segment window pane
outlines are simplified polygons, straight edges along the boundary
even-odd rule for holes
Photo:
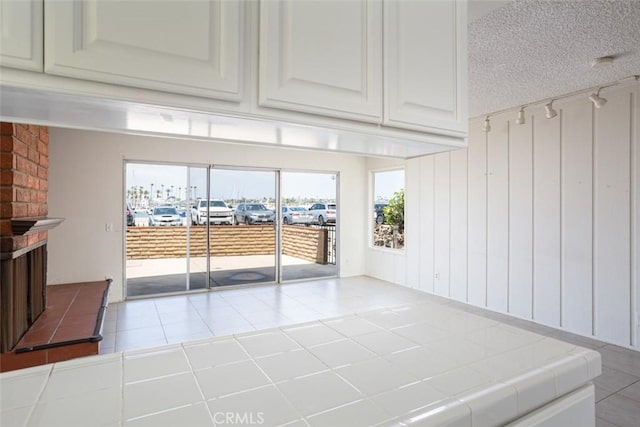
[[[404,170],[392,170],[394,171],[373,172],[374,191],[373,196],[373,236],[372,240],[374,246],[402,249],[404,245]]]

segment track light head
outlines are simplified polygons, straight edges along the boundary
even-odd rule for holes
[[[556,110],[554,109],[552,105],[553,101],[551,101],[545,105],[546,117],[549,119],[556,117],[558,114]]]
[[[483,129],[481,129],[485,132],[487,132],[491,131],[491,126],[489,116],[487,116],[484,121]]]
[[[524,111],[524,107],[521,107],[519,111],[517,116],[516,123],[522,125],[520,124],[525,124],[526,121]]]
[[[594,105],[598,109],[602,107],[607,103],[606,99],[599,96],[600,90],[600,88],[597,92],[590,95],[589,98]]]

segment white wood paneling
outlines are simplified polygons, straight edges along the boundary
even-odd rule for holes
[[[554,102],[560,116],[548,120],[541,105],[527,108],[527,122],[521,126],[513,123],[518,109],[491,117],[492,131],[482,133],[483,117],[470,120],[469,148],[413,160],[420,187],[408,185],[407,200],[418,197],[419,261],[420,289],[447,296],[447,287],[433,278],[448,258],[450,268],[448,295],[455,299],[620,345],[638,347],[640,336],[636,325],[640,296],[638,244],[640,240],[640,83],[630,83],[604,89],[602,94],[609,102],[597,111],[584,95]],[[450,221],[443,218],[448,202]],[[449,231],[448,249],[444,242],[447,226]],[[376,268],[388,265],[379,259]],[[408,264],[415,255],[407,253]]]
[[[562,190],[562,203],[561,207],[562,215],[562,326],[570,330],[586,335],[592,335],[592,269],[592,229],[593,225],[592,208],[593,199],[592,174],[593,149],[592,128],[592,105],[587,99],[567,105],[561,109],[562,125]]]
[[[9,67],[43,72],[43,0],[24,0],[22,1],[0,1],[0,66]]]
[[[405,198],[405,247],[407,264],[406,279],[406,284],[413,288],[418,287],[420,274],[420,249],[419,226],[421,220],[419,198],[415,197]],[[420,178],[420,166],[418,158],[407,161],[405,172],[405,194],[420,194],[420,189],[421,185]]]
[[[434,292],[439,295],[445,296],[449,296],[450,290],[450,221],[451,217],[450,210],[450,152],[434,155],[434,250]]]
[[[508,305],[509,233],[508,197],[508,153],[509,121],[498,118],[494,123],[492,131],[487,135],[487,168],[488,172],[487,187],[487,307],[500,311],[507,311]]]
[[[450,256],[451,269],[450,276],[450,296],[455,299],[462,301],[467,301],[467,212],[467,173],[468,169],[467,160],[468,151],[466,149],[451,151],[451,179],[450,186],[451,192],[450,196],[451,204],[451,221],[450,225],[451,229]]]
[[[481,306],[486,305],[487,267],[487,154],[486,133],[482,132],[482,120],[470,121],[468,157],[468,206],[469,210],[468,225],[469,234],[468,239],[468,302]]]
[[[511,125],[509,131],[509,274],[509,312],[519,317],[532,319],[533,295],[533,264],[532,260],[533,252],[533,147],[532,143],[533,131],[532,121],[528,120],[524,125]]]
[[[444,129],[465,132],[467,127],[466,105],[467,101],[466,88],[467,59],[466,44],[466,3],[462,1],[388,1],[384,2],[385,101],[384,124],[420,130]]]
[[[541,115],[535,117],[533,153],[534,165],[534,185],[533,189],[534,201],[533,232],[534,232],[533,247],[534,298],[533,315],[534,320],[547,325],[556,326],[560,325],[560,181],[560,126],[558,120],[548,120]]]
[[[259,103],[263,106],[368,121],[379,122],[382,116],[382,3],[359,0],[345,2],[312,0],[308,1],[270,0],[260,2],[260,50]]]
[[[630,113],[631,96],[627,93],[616,97],[603,95],[609,100],[606,106],[595,112],[594,159],[595,172],[594,195],[594,229],[595,331],[597,336],[612,342],[629,345],[630,341],[630,184]]]
[[[218,0],[174,2],[170,1],[101,1],[76,0],[46,2],[45,27],[45,72],[63,76],[135,87],[234,101],[242,100],[242,77],[244,73],[245,31],[244,3]]]
[[[639,260],[640,236],[640,131],[640,85],[636,85],[635,90],[632,91],[633,101],[633,123],[632,130],[633,134],[632,147],[632,191],[631,196],[632,210],[632,229],[633,237],[631,250],[632,270],[632,285],[631,289],[632,307],[632,316],[631,320],[632,334],[632,345],[636,346],[640,346],[640,264]]]
[[[419,272],[420,280],[419,289],[430,292],[434,292],[434,196],[433,192],[434,188],[434,156],[427,156],[419,159],[420,170],[419,175],[420,182],[419,207],[421,221],[419,226],[420,240],[420,267]]]

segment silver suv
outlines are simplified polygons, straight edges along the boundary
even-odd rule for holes
[[[308,210],[313,214],[314,222],[320,225],[323,225],[327,223],[336,223],[336,203],[314,203]]]
[[[274,212],[268,209],[262,203],[241,203],[236,208],[234,216],[236,224],[246,224],[267,223],[274,222],[275,218]]]

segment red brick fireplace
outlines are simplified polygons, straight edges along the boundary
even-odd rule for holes
[[[49,147],[48,127],[1,122],[0,127],[0,278],[0,353],[10,351],[26,331],[44,310],[46,301],[46,251],[47,231],[38,231],[49,228],[42,221],[47,215],[48,166],[49,162]],[[53,225],[50,220],[44,222]]]
[[[87,282],[54,286],[47,289],[46,283],[48,230],[63,222],[58,218],[48,218],[47,197],[48,190],[49,134],[47,126],[0,122],[0,372],[60,361],[98,353],[103,316],[106,309],[110,280],[99,282]]]

